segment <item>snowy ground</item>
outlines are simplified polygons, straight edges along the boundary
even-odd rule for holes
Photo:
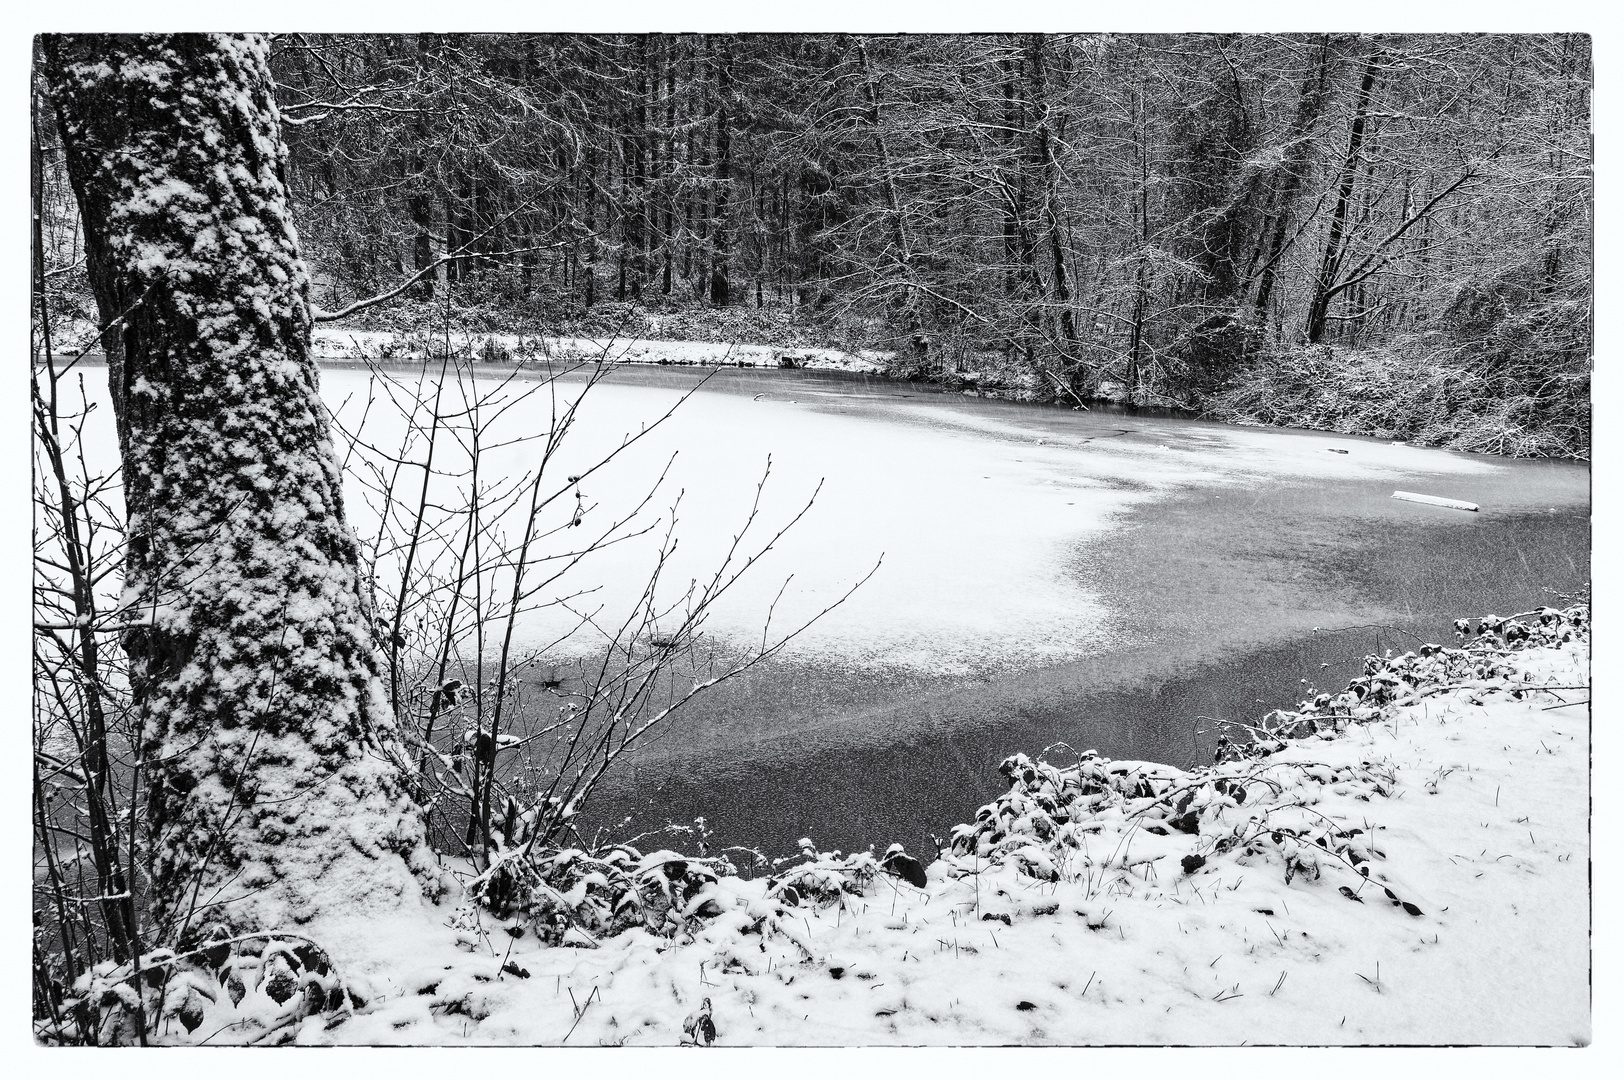
[[[684,1022],[709,998],[718,1045],[1027,1044],[1387,1044],[1454,1043],[1586,1045],[1590,1039],[1586,691],[1505,693],[1588,683],[1587,644],[1515,654],[1510,678],[1468,681],[1445,693],[1409,692],[1379,720],[1195,775],[1137,762],[1096,763],[1123,790],[1197,791],[1195,799],[1106,799],[1074,828],[1080,843],[1004,844],[1001,860],[970,852],[933,861],[923,890],[881,873],[836,901],[792,903],[763,878],[724,877],[705,893],[723,912],[662,936],[638,928],[593,944],[572,932],[560,948],[504,933],[506,924],[447,903],[383,924],[309,926],[371,1002],[345,1021],[306,1019],[299,1043],[679,1044]],[[220,1026],[211,1007],[194,1039]],[[832,875],[809,862],[804,881]],[[1223,835],[1252,837],[1225,850]]]

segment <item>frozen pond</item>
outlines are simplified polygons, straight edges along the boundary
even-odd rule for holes
[[[1488,515],[1569,508],[1586,497],[1585,469],[1463,455],[1367,440],[1015,405],[845,378],[726,371],[678,406],[700,377],[691,371],[620,370],[582,397],[575,425],[546,470],[559,488],[649,424],[661,426],[575,486],[592,509],[583,532],[550,536],[544,546],[572,551],[594,523],[620,520],[649,499],[633,523],[655,527],[588,557],[551,587],[558,595],[591,588],[591,601],[569,605],[614,615],[636,604],[668,529],[679,543],[662,576],[666,603],[719,566],[745,521],[764,475],[760,511],[739,549],[752,554],[814,497],[809,510],[709,614],[707,635],[741,645],[759,640],[770,613],[772,631],[797,628],[873,571],[863,587],[795,639],[783,659],[918,676],[991,675],[1094,656],[1121,643],[1123,611],[1108,602],[1137,522],[1198,495],[1213,506],[1188,521],[1194,545],[1213,519],[1252,518],[1245,543],[1203,553],[1199,574],[1174,583],[1182,592],[1205,593],[1271,556],[1294,574],[1312,554],[1287,541],[1308,517],[1345,532],[1349,499],[1391,524],[1449,529],[1473,523],[1460,513],[1387,502],[1395,486],[1463,497],[1482,491]],[[553,415],[583,395],[579,380],[569,378],[513,407],[492,426],[487,441],[503,444],[548,428]],[[353,427],[371,387],[363,371],[326,370],[322,390],[344,426]],[[519,636],[530,645],[553,643],[577,621],[568,611],[542,609],[526,615]],[[536,443],[499,449],[488,460],[491,473],[512,474],[539,466],[543,447]],[[353,482],[348,490],[352,521],[363,536],[376,526],[376,498]],[[389,448],[399,437],[388,410],[374,407],[367,420],[367,440]],[[1327,580],[1296,598],[1324,606],[1347,592],[1348,582]],[[1502,489],[1517,476],[1544,477],[1555,486],[1523,484],[1516,508]],[[1310,548],[1348,548],[1335,535],[1305,538]],[[569,653],[593,648],[589,633],[554,647]],[[1253,629],[1235,625],[1218,633],[1232,642]],[[1267,620],[1273,596],[1260,596],[1256,619]],[[1261,516],[1245,509],[1262,497],[1272,504]],[[414,386],[416,373],[392,374]]]
[[[720,839],[785,854],[803,834],[844,849],[899,840],[918,850],[1001,788],[995,764],[1008,753],[1063,742],[1112,755],[1188,763],[1211,746],[1210,717],[1249,719],[1298,699],[1302,683],[1340,688],[1365,651],[1413,646],[1402,630],[1445,641],[1454,616],[1526,610],[1587,582],[1589,573],[1589,469],[1581,464],[1495,458],[1392,445],[1385,441],[969,399],[918,387],[838,377],[724,371],[684,406],[687,424],[669,437],[689,461],[681,483],[712,493],[684,518],[683,538],[725,538],[769,451],[786,508],[824,477],[820,499],[717,632],[751,635],[784,574],[793,571],[809,611],[886,555],[874,578],[778,660],[694,702],[685,720],[620,776],[601,820],[633,815],[635,828],[705,815]],[[687,371],[627,370],[595,389],[615,431],[697,377]],[[1478,502],[1476,514],[1391,500],[1395,488]]]
[[[998,790],[997,761],[1058,742],[1111,755],[1188,763],[1210,744],[1208,717],[1246,719],[1296,699],[1301,683],[1340,687],[1352,659],[1373,648],[1411,645],[1400,630],[1442,640],[1454,615],[1523,611],[1589,579],[1589,469],[1583,465],[1470,456],[1358,438],[979,400],[860,377],[725,369],[671,412],[702,375],[692,369],[618,369],[581,400],[574,428],[546,468],[569,491],[559,507],[589,506],[582,528],[559,530],[544,542],[567,547],[598,524],[633,516],[627,539],[592,555],[548,587],[572,603],[528,613],[518,628],[523,645],[552,643],[590,611],[599,622],[636,605],[669,530],[679,541],[662,574],[662,603],[678,603],[689,582],[715,571],[744,522],[771,458],[758,516],[740,549],[752,554],[818,492],[808,511],[711,611],[703,631],[719,648],[747,647],[764,633],[791,631],[874,571],[863,586],[768,663],[697,699],[607,789],[596,820],[634,819],[630,831],[705,814],[722,843],[752,844],[785,855],[800,835],[843,848],[901,840],[917,851]],[[571,377],[514,405],[491,426],[490,474],[518,474],[538,464],[551,418],[581,395],[582,380]],[[323,394],[346,427],[357,423],[370,389],[365,371],[333,366],[323,371]],[[1391,500],[1396,488],[1478,502],[1478,514]],[[376,526],[376,496],[352,482],[349,513],[362,535]],[[365,427],[374,446],[389,446],[402,430],[376,402]],[[602,649],[602,638],[580,632],[552,651],[562,660]],[[670,411],[670,417],[596,472],[591,465]],[[391,372],[399,394],[422,378],[416,367]],[[87,382],[105,396],[105,374],[95,368]],[[1315,628],[1380,627],[1320,634]]]

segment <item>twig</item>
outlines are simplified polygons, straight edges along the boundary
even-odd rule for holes
[[[587,1010],[598,995],[599,988],[595,985],[585,1004],[577,1007],[575,1020],[561,1042],[566,1042],[577,1026]],[[574,1000],[572,988],[570,994],[573,1006]]]

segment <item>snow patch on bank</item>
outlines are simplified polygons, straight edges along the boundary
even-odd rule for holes
[[[454,333],[447,337],[319,327],[312,333],[312,355],[325,359],[423,359],[448,355],[508,364],[519,362],[573,362],[606,360],[616,363],[792,368],[872,373],[881,372],[893,354],[874,350],[849,351],[837,348],[767,346],[722,342],[613,337],[550,336],[507,333]]]

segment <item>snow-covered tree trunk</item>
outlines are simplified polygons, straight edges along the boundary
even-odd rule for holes
[[[232,35],[84,35],[42,37],[41,50],[84,226],[89,273],[117,367],[110,366],[120,429],[129,540],[125,574],[134,693],[142,712],[152,831],[152,899],[159,939],[193,940],[212,930],[246,931],[304,922],[333,910],[354,917],[416,900],[435,872],[415,807],[404,791],[393,723],[383,697],[359,572],[357,542],[343,514],[340,475],[309,349],[308,279],[290,218],[284,179],[285,155],[263,38]]]

